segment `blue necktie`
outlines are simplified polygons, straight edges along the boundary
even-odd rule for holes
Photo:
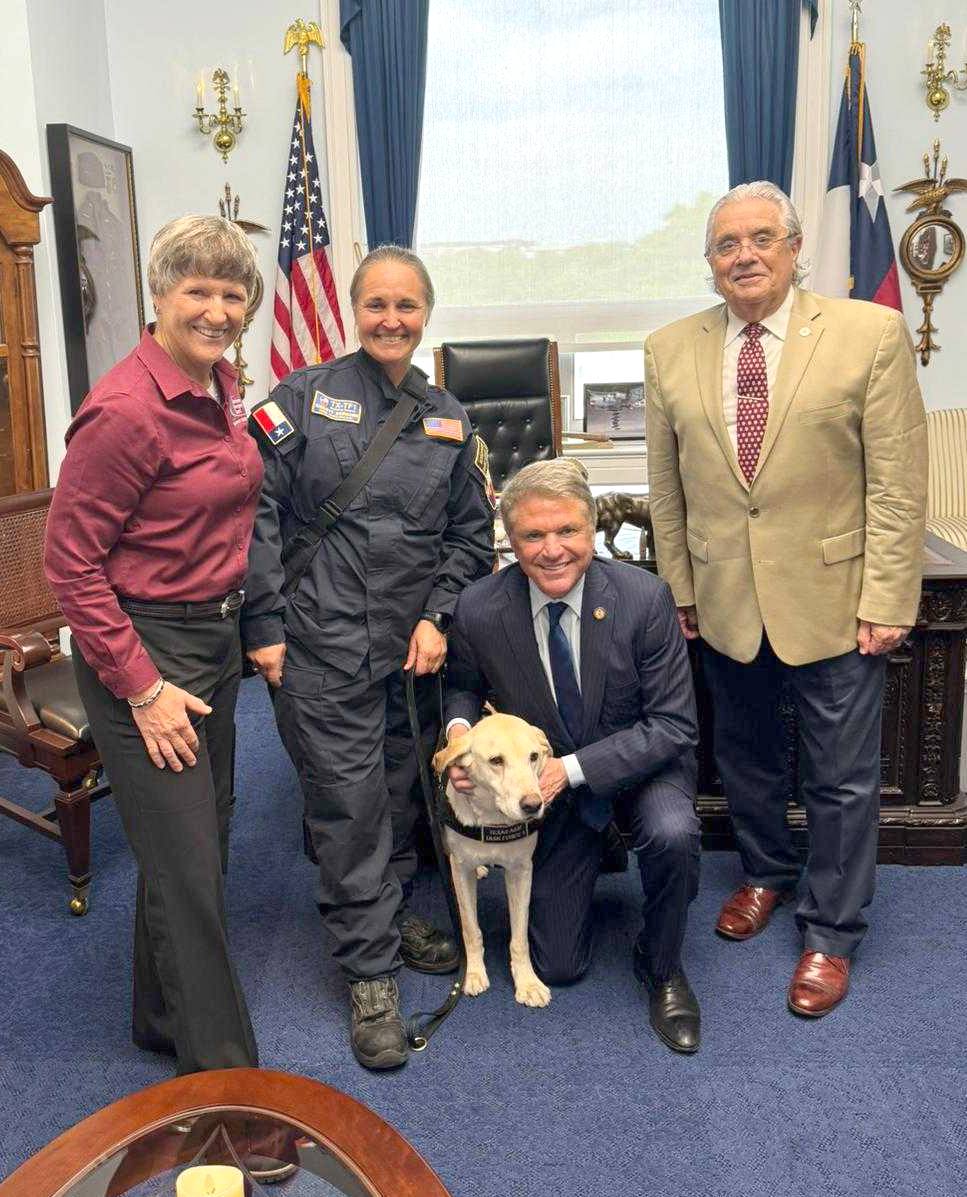
[[[566,634],[560,624],[561,618],[568,605],[562,602],[552,602],[547,605],[549,621],[548,650],[551,671],[558,708],[564,723],[575,745],[580,746],[583,726],[583,703],[576,677],[573,657]],[[584,786],[579,790],[580,800],[578,809],[582,821],[592,829],[600,831],[608,825],[612,815],[611,804],[608,799],[593,795]]]
[[[548,647],[552,678],[558,707],[565,725],[575,745],[579,745],[583,726],[583,704],[575,673],[573,658],[567,636],[560,624],[561,617],[568,608],[565,602],[552,602],[547,605],[549,620]]]

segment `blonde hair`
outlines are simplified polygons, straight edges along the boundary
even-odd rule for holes
[[[511,531],[513,511],[520,502],[533,495],[551,499],[576,500],[586,508],[590,526],[594,528],[596,524],[596,505],[588,483],[588,476],[585,467],[577,460],[560,457],[545,461],[534,462],[524,467],[506,484],[500,499],[500,513],[506,530]]]
[[[238,225],[222,217],[205,215],[186,215],[166,223],[154,236],[149,250],[148,283],[152,297],[163,297],[184,278],[194,276],[215,278],[238,283],[244,287],[249,301],[255,293],[259,273],[255,250],[249,238]]]

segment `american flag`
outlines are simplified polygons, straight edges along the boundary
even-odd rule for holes
[[[812,286],[823,295],[864,299],[902,310],[898,274],[877,157],[865,77],[865,49],[862,43],[853,43],[850,49],[835,139]]]
[[[299,367],[324,362],[345,353],[344,332],[333,278],[329,251],[330,237],[324,210],[311,130],[308,76],[297,76],[298,96],[293,124],[281,219],[270,370],[276,383]]]

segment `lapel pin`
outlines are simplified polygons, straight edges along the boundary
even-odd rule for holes
[[[606,610],[602,607],[596,607],[593,611],[593,618],[599,621],[604,619],[607,614]]]
[[[802,327],[799,331],[799,335],[802,337],[807,337],[811,335],[811,329],[808,327]]]

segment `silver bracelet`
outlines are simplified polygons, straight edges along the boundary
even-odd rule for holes
[[[159,678],[157,683],[148,696],[137,702],[127,699],[128,705],[132,710],[145,708],[153,704],[159,697],[165,685],[165,679]]]

